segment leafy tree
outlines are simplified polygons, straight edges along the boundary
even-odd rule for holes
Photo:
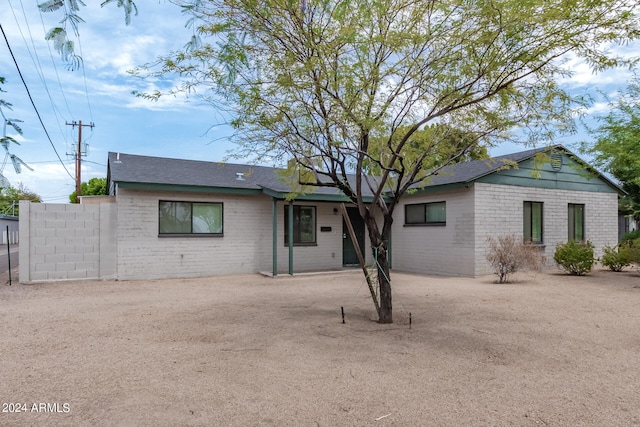
[[[17,143],[13,137],[6,135],[6,127],[9,126],[13,128],[18,134],[22,135],[22,130],[18,123],[22,121],[17,119],[12,119],[6,118],[2,109],[3,107],[9,110],[12,110],[12,104],[0,98],[0,116],[2,116],[3,121],[2,125],[4,130],[2,135],[0,135],[0,145],[5,148],[7,147],[10,142]],[[0,76],[0,93],[6,92],[1,86],[7,80],[2,76]]]
[[[79,35],[79,24],[86,22],[79,16],[80,7],[87,5],[81,0],[46,0],[38,4],[38,7],[41,12],[56,12],[61,13],[62,17],[57,27],[50,28],[45,35],[45,39],[53,42],[54,47],[64,62],[66,63],[69,70],[78,70],[82,64],[82,58],[75,53],[75,47],[74,42],[70,36],[71,31],[77,39]],[[136,4],[133,0],[104,0],[101,4],[101,8],[110,3],[116,3],[116,6],[122,8],[125,14],[125,23],[129,25],[132,14],[137,15],[138,11]]]
[[[629,84],[626,93],[622,93],[616,101],[609,103],[612,110],[608,115],[599,118],[600,126],[590,130],[596,141],[592,144],[583,144],[583,150],[594,157],[593,164],[610,173],[621,182],[623,188],[628,194],[620,199],[620,210],[627,214],[632,214],[635,220],[640,220],[640,77],[636,75]]]
[[[340,190],[356,205],[367,226],[370,243],[377,250],[380,288],[379,322],[392,322],[392,299],[387,250],[394,210],[405,193],[428,183],[431,175],[480,146],[505,138],[515,126],[532,141],[547,140],[559,130],[573,130],[571,115],[578,102],[558,87],[555,78],[569,74],[560,61],[567,52],[584,59],[595,71],[622,63],[599,48],[604,43],[634,39],[639,36],[635,1],[531,1],[471,2],[390,0],[298,1],[276,0],[202,0],[178,3],[198,21],[202,44],[158,60],[157,68],[146,68],[152,74],[180,73],[185,84],[175,90],[194,91],[211,88],[210,98],[231,108],[240,156],[289,162],[292,176],[301,177],[299,192],[311,187],[333,187]],[[453,145],[445,130],[457,129],[472,137]],[[435,123],[443,126],[428,138],[418,132]],[[373,203],[365,203],[366,193],[373,194]],[[347,180],[348,173],[355,173],[355,180]]]
[[[81,182],[81,188],[82,196],[99,195],[107,195],[107,181],[106,177],[104,178],[92,178],[87,182]],[[78,203],[77,195],[75,189],[69,196],[70,203]]]
[[[511,129],[528,142],[547,141],[558,132],[574,130],[574,108],[584,105],[557,86],[557,77],[570,75],[562,60],[568,53],[584,60],[596,71],[625,63],[601,47],[611,42],[626,42],[640,37],[636,2],[620,0],[505,0],[497,2],[371,0],[174,0],[197,26],[199,36],[187,44],[183,52],[173,52],[149,67],[139,70],[139,74],[161,75],[178,73],[184,84],[170,91],[203,92],[217,107],[228,106],[238,143],[238,156],[289,164],[291,176],[299,177],[297,193],[315,187],[332,187],[341,190],[357,207],[368,229],[370,243],[378,253],[380,294],[379,322],[392,323],[392,298],[388,257],[388,246],[394,211],[404,194],[426,184],[440,169],[477,149],[510,137]],[[472,138],[451,138],[453,128]],[[366,193],[373,194],[373,203],[366,203]],[[430,132],[419,133],[436,124],[441,125]],[[164,94],[159,92],[142,96],[156,98]],[[348,173],[356,174],[354,180],[347,180]]]
[[[41,197],[27,188],[23,183],[19,183],[17,187],[10,186],[2,188],[0,191],[0,213],[10,215],[19,215],[19,200],[28,200],[35,203],[42,203]]]

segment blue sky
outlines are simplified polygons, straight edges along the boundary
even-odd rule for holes
[[[229,132],[223,127],[210,127],[222,120],[211,105],[204,104],[194,97],[164,97],[158,102],[146,101],[131,95],[132,90],[150,91],[173,83],[154,79],[137,79],[126,73],[136,66],[153,61],[157,56],[182,47],[190,37],[192,31],[184,26],[186,20],[177,7],[165,1],[138,1],[139,15],[133,17],[130,26],[125,25],[123,11],[111,5],[101,9],[97,0],[86,1],[87,6],[81,8],[80,15],[86,22],[80,26],[80,46],[76,45],[84,60],[84,70],[68,71],[51,45],[44,40],[44,33],[62,17],[59,13],[39,13],[36,0],[7,0],[7,6],[0,8],[0,23],[6,34],[13,53],[53,144],[49,142],[28,97],[4,40],[0,39],[0,76],[7,78],[0,98],[14,105],[12,111],[2,110],[8,118],[22,120],[23,136],[16,135],[10,127],[6,133],[15,137],[22,145],[11,145],[9,150],[35,170],[22,169],[17,175],[9,161],[0,171],[15,187],[19,182],[41,196],[45,202],[67,203],[69,194],[75,189],[75,167],[73,158],[66,154],[74,151],[78,136],[77,129],[65,124],[71,122],[95,123],[94,129],[83,127],[83,139],[89,146],[88,155],[83,158],[82,180],[105,176],[108,151],[142,155],[220,161],[233,146],[225,137]],[[595,75],[582,62],[569,60],[568,64],[575,73],[562,83],[574,93],[590,94],[601,99],[589,111],[593,114],[606,112],[606,105],[598,95],[598,90],[611,94],[625,86],[630,76],[629,70],[614,70]],[[505,145],[492,149],[493,156],[521,150],[522,146]],[[638,55],[640,43],[620,48],[625,54]],[[588,136],[582,133],[556,142],[568,145]],[[54,145],[62,160],[57,160]]]

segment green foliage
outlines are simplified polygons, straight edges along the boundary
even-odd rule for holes
[[[412,133],[406,144],[405,149],[401,158],[396,159],[396,169],[420,170],[415,179],[417,180],[424,175],[433,173],[446,164],[459,163],[472,160],[487,159],[489,155],[486,142],[475,133],[454,128],[445,124],[432,124]],[[367,158],[362,164],[367,174],[375,176],[379,176],[382,172],[382,165],[386,164],[391,159],[382,157],[378,159]],[[386,138],[380,137],[371,137],[370,142],[371,151],[385,153],[385,146],[388,142]],[[393,138],[392,144],[396,144],[411,130],[411,126],[407,125],[398,129]],[[431,156],[424,156],[424,152],[431,152]],[[422,161],[421,165],[413,165],[417,161]],[[435,145],[440,148],[434,150]]]
[[[42,202],[41,197],[35,193],[32,192],[20,182],[17,188],[12,186],[2,188],[0,191],[0,213],[8,215],[19,215],[19,200],[28,200],[35,203],[39,203]]]
[[[487,238],[487,242],[489,246],[489,250],[486,255],[487,260],[493,269],[494,273],[498,276],[498,283],[507,283],[509,280],[509,276],[516,272],[528,269],[535,270],[539,270],[544,263],[544,259],[539,252],[534,246],[527,244],[520,238],[513,235],[505,235],[495,239],[491,237]]]
[[[634,240],[639,239],[640,239],[640,230],[634,230],[624,234],[621,239],[621,243],[623,243]]]
[[[80,6],[87,6],[82,0],[46,0],[38,4],[38,7],[41,12],[57,12],[63,14],[60,22],[60,26],[49,29],[45,36],[45,40],[52,41],[62,60],[66,63],[69,70],[76,70],[80,68],[82,64],[82,58],[75,53],[74,43],[69,37],[67,27],[69,26],[76,38],[79,38],[79,24],[86,22],[79,16]],[[101,8],[110,3],[116,2],[117,7],[121,7],[125,14],[125,22],[128,26],[133,12],[137,16],[138,10],[133,0],[104,0],[101,4]]]
[[[106,176],[105,178],[91,178],[88,182],[81,182],[81,188],[82,196],[99,195],[108,195],[107,182]],[[78,203],[77,195],[75,189],[69,196],[70,203]]]
[[[601,261],[604,267],[608,267],[611,271],[618,272],[622,271],[627,266],[631,264],[633,260],[633,254],[630,245],[625,244],[621,244],[614,247],[605,246],[603,250],[603,255]]]
[[[409,190],[424,185],[433,174],[479,147],[522,136],[525,143],[551,140],[556,134],[575,130],[575,110],[587,102],[564,91],[556,81],[569,72],[563,59],[568,54],[587,62],[594,71],[630,63],[597,46],[640,38],[639,23],[634,10],[621,0],[578,1],[508,0],[497,2],[470,2],[394,0],[311,0],[307,1],[179,0],[184,12],[198,20],[201,44],[188,44],[183,52],[169,54],[150,67],[137,70],[137,74],[156,76],[180,74],[182,84],[168,93],[211,89],[209,100],[218,108],[227,107],[236,133],[237,156],[283,164],[292,158],[297,166],[291,170],[300,182],[307,171],[312,179],[299,185],[338,188],[356,206],[367,224],[371,245],[379,249],[381,265],[386,265],[386,243],[389,239],[395,206]],[[387,266],[380,279],[381,305],[380,322],[391,321],[391,292]],[[373,193],[373,203],[364,203],[364,193]],[[389,191],[395,196],[389,203],[382,196]],[[146,95],[151,100],[163,95],[158,92]],[[372,178],[368,171],[380,172]]]
[[[572,275],[585,275],[591,271],[595,262],[594,251],[594,245],[589,241],[585,243],[570,241],[564,244],[558,244],[554,254],[554,260],[561,269]]]
[[[594,165],[610,173],[622,183],[622,187],[627,193],[620,201],[620,209],[623,213],[633,215],[634,219],[640,220],[640,145],[637,141],[640,141],[640,76],[636,75],[628,86],[626,92],[621,93],[616,102],[610,102],[609,106],[612,111],[607,115],[599,118],[600,126],[590,130],[591,134],[596,137],[596,142],[592,144],[583,143],[583,151],[593,156]]]

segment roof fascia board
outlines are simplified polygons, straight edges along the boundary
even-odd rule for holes
[[[430,186],[425,187],[418,189],[414,192],[410,194],[406,194],[409,196],[415,194],[431,193],[451,190],[472,187],[475,180],[471,181],[446,184]]]
[[[239,188],[225,187],[210,187],[204,186],[182,185],[169,184],[151,183],[123,182],[118,182],[118,187],[120,188],[145,190],[166,191],[179,191],[188,192],[211,193],[236,194],[240,195],[261,194],[263,193],[260,189]]]
[[[343,195],[319,194],[312,193],[308,194],[300,194],[295,196],[293,200],[326,202],[333,202],[352,203],[352,200]],[[263,187],[262,192],[267,195],[276,199],[285,200],[290,193],[280,192],[269,188]],[[371,203],[373,199],[373,196],[363,196],[363,201],[366,203]],[[385,202],[389,202],[392,198],[384,196]]]

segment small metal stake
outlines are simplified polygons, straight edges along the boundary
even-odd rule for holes
[[[345,320],[344,309],[342,305],[341,307],[342,319],[342,323],[345,324]]]
[[[409,311],[409,322],[410,328],[411,330],[412,320],[411,311],[410,313]]]
[[[13,285],[12,284],[11,271],[11,262],[10,257],[11,259],[10,246],[9,228],[8,224],[6,227],[7,237],[7,246],[8,264],[9,282],[9,286]]]

